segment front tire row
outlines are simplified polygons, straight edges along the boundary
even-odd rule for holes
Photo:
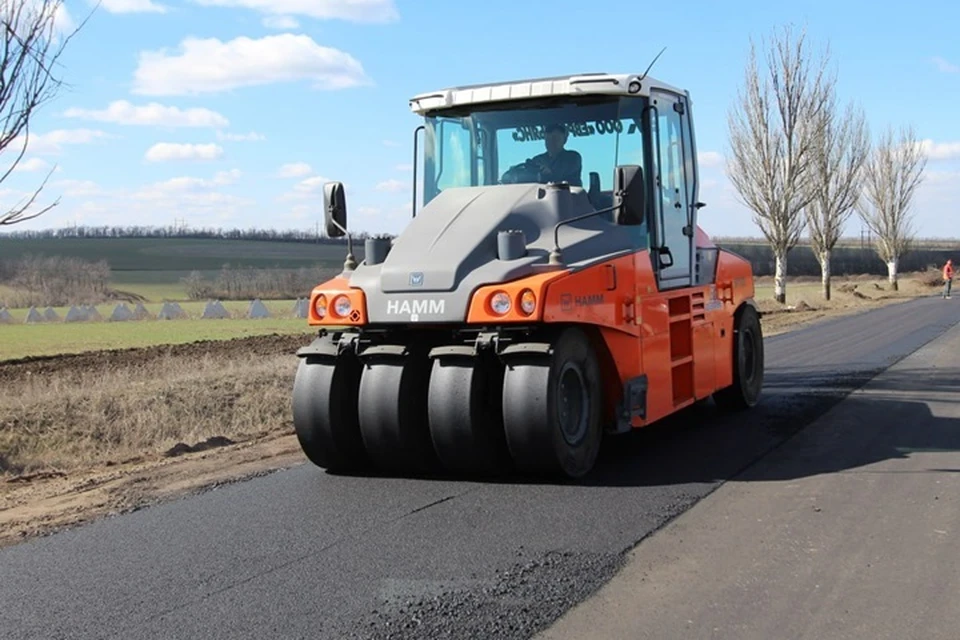
[[[579,478],[589,474],[597,461],[604,430],[600,363],[593,345],[584,330],[573,327],[561,330],[549,343],[521,343],[500,355],[465,353],[463,348],[448,348],[430,357],[426,348],[411,345],[390,345],[371,348],[359,357],[350,349],[339,350],[329,336],[319,339],[300,360],[293,389],[293,415],[296,437],[309,461],[332,472],[354,472],[375,469],[403,474],[424,474],[443,470],[459,475],[500,476],[516,472],[526,475]],[[763,345],[758,315],[750,306],[739,310],[734,326],[733,385],[713,395],[719,407],[740,410],[757,404],[763,379]]]

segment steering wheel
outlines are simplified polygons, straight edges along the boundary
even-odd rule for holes
[[[540,182],[540,168],[531,158],[522,163],[514,166],[504,173],[500,181],[501,184],[514,184],[528,182]]]

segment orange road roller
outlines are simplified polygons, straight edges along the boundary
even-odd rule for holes
[[[642,74],[595,73],[450,88],[413,97],[409,107],[423,119],[414,132],[413,217],[399,236],[365,238],[362,260],[355,259],[342,182],[324,185],[325,234],[348,240],[342,273],[312,290],[307,322],[319,331],[315,341],[299,350],[292,406],[296,434],[308,460],[328,471],[415,474],[585,476],[595,464],[602,439],[646,426],[710,396],[722,409],[745,410],[759,402],[764,376],[763,339],[750,262],[713,244],[696,222],[700,208],[697,152],[690,94]]]

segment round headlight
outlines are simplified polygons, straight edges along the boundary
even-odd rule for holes
[[[314,309],[317,316],[322,319],[326,316],[327,312],[327,301],[325,295],[321,294],[315,300],[314,305]]]
[[[524,314],[529,315],[533,313],[536,307],[536,297],[533,291],[529,289],[525,289],[520,296],[520,307]]]
[[[490,306],[494,313],[498,315],[504,315],[510,311],[511,303],[509,296],[503,292],[497,292],[490,298]]]
[[[352,309],[351,302],[347,296],[341,295],[334,298],[334,310],[337,316],[343,317],[348,316]]]

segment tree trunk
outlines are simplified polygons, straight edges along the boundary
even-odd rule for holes
[[[893,291],[899,291],[898,280],[898,258],[894,258],[887,262],[888,272],[888,279]]]
[[[828,249],[823,252],[820,256],[820,261],[822,276],[822,293],[824,300],[829,301],[831,298],[831,251]]]
[[[787,256],[785,251],[775,249],[775,258],[776,262],[775,269],[775,287],[774,296],[776,301],[781,304],[786,303],[786,284],[785,280],[787,271]]]

